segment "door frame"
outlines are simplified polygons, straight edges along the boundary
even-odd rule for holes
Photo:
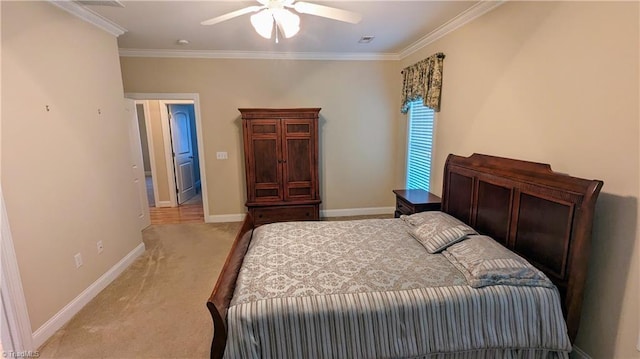
[[[149,204],[146,185],[146,177],[144,172],[144,168],[141,141],[140,126],[137,110],[137,105],[135,100],[124,98],[125,112],[128,116],[129,134],[129,141],[131,149],[131,161],[133,178],[136,185],[136,191],[138,192],[140,211],[138,217],[140,221],[140,229],[141,231],[151,225],[150,212]],[[140,174],[142,175],[140,179]]]
[[[202,195],[202,202],[205,222],[207,222],[209,215],[208,195],[207,186],[204,144],[202,130],[202,125],[199,93],[125,93],[125,97],[136,100],[157,100],[163,108],[167,108],[167,104],[194,104],[197,146],[198,148],[198,160],[200,171],[200,179]],[[172,155],[171,153],[172,149],[168,118],[168,112],[161,111],[162,133],[165,150],[165,157],[168,174],[174,174],[173,176],[169,175],[169,185],[171,189],[175,189],[175,173]],[[170,190],[170,198],[171,206],[174,207],[178,206],[175,190]],[[156,195],[157,187],[155,172],[155,165],[152,164],[152,177],[154,180],[154,195]],[[145,107],[145,122],[147,119],[147,110]]]
[[[2,326],[8,326],[8,332],[3,331],[1,340],[2,342],[2,350],[6,352],[10,351],[21,352],[34,350],[34,338],[27,306],[18,265],[4,200],[1,187],[0,189],[0,268],[2,285],[1,290],[0,310],[3,311]]]
[[[162,207],[158,200],[159,192],[158,194],[157,171],[155,161],[155,153],[148,147],[147,150],[149,157],[151,173],[153,190],[154,194],[154,206],[158,207]],[[152,145],[153,137],[151,133],[151,121],[149,115],[150,111],[148,101],[146,100],[134,100],[136,105],[143,105],[144,119],[148,146]]]

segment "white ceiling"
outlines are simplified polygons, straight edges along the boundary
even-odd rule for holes
[[[487,2],[475,1],[308,1],[360,13],[363,20],[358,24],[351,24],[301,13],[301,31],[291,39],[280,39],[279,43],[260,37],[253,29],[250,23],[250,15],[244,15],[212,26],[202,26],[199,22],[248,6],[259,5],[256,1],[234,0],[182,1],[126,1],[121,1],[124,7],[90,5],[85,7],[127,30],[117,39],[121,51],[140,50],[169,53],[173,52],[224,53],[256,52],[263,53],[302,53],[368,55],[372,54],[397,56],[420,43],[425,37],[454,22],[470,18],[472,12],[478,13],[480,7],[489,8]],[[362,36],[376,36],[370,44],[357,43]],[[189,40],[189,45],[177,45],[179,39]]]

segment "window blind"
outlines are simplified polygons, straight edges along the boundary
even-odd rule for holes
[[[431,162],[431,158],[433,139],[434,111],[423,105],[422,99],[411,101],[409,112],[409,116],[407,158],[407,174],[406,186],[410,189],[423,189],[429,192],[429,185]]]

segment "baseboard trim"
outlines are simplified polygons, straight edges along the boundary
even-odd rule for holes
[[[372,207],[370,208],[358,208],[346,209],[324,210],[320,211],[320,217],[341,217],[348,216],[369,215],[392,214],[394,213],[396,207]],[[206,223],[236,222],[240,222],[244,219],[245,213],[240,214],[218,215],[211,215],[204,219]]]
[[[228,215],[211,215],[207,217],[205,223],[212,223],[233,222],[240,222],[244,220],[245,214],[230,214]]]
[[[35,348],[39,348],[42,345],[59,329],[64,325],[86,305],[91,300],[105,288],[138,258],[145,250],[145,243],[141,243],[117,263],[62,309],[33,333],[33,343]]]
[[[592,359],[590,356],[581,349],[578,347],[574,345],[570,357],[573,359]]]
[[[340,217],[347,216],[370,215],[393,214],[395,210],[395,207],[372,207],[368,208],[358,208],[344,209],[322,210],[320,214],[322,217]]]
[[[156,201],[156,206],[159,207],[172,207],[172,205],[171,201]]]

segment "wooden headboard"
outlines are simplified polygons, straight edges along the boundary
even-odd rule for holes
[[[575,340],[579,324],[586,276],[595,203],[604,182],[597,180],[587,180],[553,172],[549,165],[477,154],[467,157],[449,155],[445,164],[442,200],[442,210],[469,224],[483,234],[488,235],[525,258],[542,271],[556,284],[562,297],[563,310],[571,342]]]

